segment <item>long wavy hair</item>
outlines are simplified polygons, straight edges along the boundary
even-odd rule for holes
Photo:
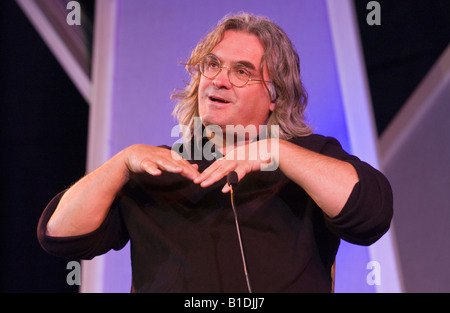
[[[279,138],[284,139],[312,134],[311,128],[306,124],[304,114],[307,104],[307,94],[300,77],[300,66],[299,57],[292,43],[284,31],[277,25],[266,17],[252,15],[245,13],[234,15],[227,15],[219,22],[217,27],[198,43],[186,64],[186,68],[190,75],[191,79],[188,85],[179,92],[172,95],[172,99],[179,100],[172,113],[178,120],[180,125],[186,125],[193,135],[194,118],[199,116],[198,107],[198,91],[201,75],[198,68],[198,64],[203,57],[212,51],[215,46],[222,40],[224,33],[228,30],[243,31],[255,35],[261,42],[265,51],[262,57],[260,73],[263,73],[264,62],[267,66],[268,72],[272,84],[265,84],[272,101],[276,104],[274,110],[270,115],[267,122],[267,130],[272,125],[279,125]]]

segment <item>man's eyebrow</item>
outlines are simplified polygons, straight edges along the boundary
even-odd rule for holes
[[[251,70],[256,70],[256,68],[254,64],[249,61],[243,60],[233,63],[235,64],[239,64],[244,66]],[[220,61],[222,64],[223,62],[219,57],[212,53],[209,54],[214,57]]]
[[[236,64],[240,64],[245,66],[246,67],[251,70],[256,70],[256,68],[253,63],[252,63],[248,61],[243,61],[245,60],[236,62]]]

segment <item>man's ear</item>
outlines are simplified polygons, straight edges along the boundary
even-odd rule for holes
[[[273,112],[275,108],[275,104],[276,103],[272,102],[269,104],[269,108],[270,112]]]
[[[275,104],[277,97],[277,92],[275,87],[273,83],[269,83],[271,84],[266,85],[269,95],[271,103],[270,104],[269,109],[272,113],[273,112],[275,108]]]

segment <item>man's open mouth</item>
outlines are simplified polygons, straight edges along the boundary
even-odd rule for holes
[[[210,96],[209,99],[214,102],[223,103],[228,103],[230,102],[222,98],[215,96]]]

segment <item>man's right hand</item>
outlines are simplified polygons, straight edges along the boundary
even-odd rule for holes
[[[127,148],[125,151],[125,159],[124,161],[129,171],[135,173],[146,172],[154,176],[161,175],[162,171],[177,173],[193,181],[199,175],[197,164],[190,164],[189,162],[182,158],[175,152],[169,149],[145,145],[137,144]]]
[[[173,151],[169,149],[145,145],[132,145],[118,153],[98,168],[81,179],[65,192],[47,225],[47,234],[56,237],[64,237],[82,235],[93,231],[101,225],[107,215],[116,195],[129,180],[131,173],[148,173],[155,176],[160,175],[164,171],[179,174],[191,180],[195,179],[199,174],[197,165],[192,165]]]

